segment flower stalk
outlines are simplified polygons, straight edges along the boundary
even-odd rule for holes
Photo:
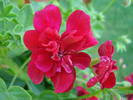
[[[17,77],[27,64],[30,60],[30,58],[28,58],[22,65],[16,74],[13,78],[9,86],[9,88],[14,84]]]

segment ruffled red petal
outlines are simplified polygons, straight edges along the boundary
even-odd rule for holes
[[[54,61],[51,59],[52,53],[48,52],[44,51],[46,50],[39,49],[37,50],[36,50],[32,52],[32,57],[31,55],[33,62],[34,60],[34,63],[38,69],[39,69],[44,72],[46,72],[51,71],[49,70],[53,67]]]
[[[39,48],[39,43],[38,39],[39,35],[37,32],[38,31],[32,30],[28,30],[30,31],[26,31],[24,35],[24,36],[23,40],[24,38],[24,43],[27,48],[32,51],[33,50],[37,48],[38,46]]]
[[[43,80],[44,76],[44,72],[43,72],[37,68],[36,69],[36,64],[35,66],[34,62],[30,61],[29,65],[28,66],[28,74],[33,83],[38,84],[40,84]]]
[[[54,85],[55,91],[57,93],[61,93],[69,91],[73,86],[73,84],[75,80],[76,76],[76,75],[74,68],[72,73],[68,73],[64,70],[60,71],[62,72],[55,73],[57,74],[53,77],[51,77],[51,79]]]
[[[96,76],[92,78],[87,82],[87,87],[89,88],[95,85],[99,80],[97,76]]]
[[[45,29],[49,27],[49,28],[54,29],[58,31],[59,31],[61,23],[62,18],[61,17],[60,9],[56,6],[51,4],[51,5],[46,6],[44,9],[36,12],[34,18],[34,25],[35,29],[39,31],[40,32],[41,32]]]
[[[66,50],[68,50],[79,51],[95,45],[99,42],[93,37],[93,35],[91,29],[90,20],[90,16],[85,13],[84,12],[80,10],[77,10],[73,12],[69,17],[67,21],[67,25],[66,30],[62,35],[61,39],[62,41],[62,48]]]
[[[78,68],[83,70],[87,68],[90,64],[91,60],[91,58],[88,54],[81,52],[79,53],[75,53],[71,55],[71,59],[74,66],[78,67]]]
[[[112,56],[114,52],[114,47],[111,40],[109,40],[107,41],[100,46],[98,50],[99,55],[102,56],[107,56],[112,57]]]
[[[101,88],[113,88],[115,85],[116,84],[116,80],[114,72],[111,72],[109,76],[105,82],[100,85],[102,85]]]

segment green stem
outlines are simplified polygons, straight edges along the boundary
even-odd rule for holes
[[[115,2],[117,0],[111,0],[111,2],[109,2],[109,3],[102,12],[103,14],[107,12]]]
[[[118,100],[120,100],[120,96],[116,93],[113,92],[116,92],[111,89],[102,89],[104,90],[100,90],[93,92],[95,93],[89,94],[75,98],[62,98],[65,100],[79,100],[91,97],[96,95],[102,92],[104,92],[108,91],[113,93],[113,95],[114,93],[116,97],[117,95]],[[125,90],[129,89],[133,89],[133,86],[129,86],[131,87],[117,87],[113,89],[115,90],[116,89]]]
[[[116,87],[113,89],[125,90],[133,90],[133,86],[128,86],[130,87]]]
[[[22,65],[16,74],[13,78],[9,86],[10,87],[13,85],[16,79],[19,74],[24,68],[26,65],[30,60],[30,58],[28,58]]]
[[[75,98],[65,98],[67,99],[63,98],[66,100],[79,100],[91,97],[96,95],[102,92],[104,90],[99,90],[91,94],[89,94]]]
[[[87,82],[79,78],[76,79],[76,80],[85,84],[87,83]]]

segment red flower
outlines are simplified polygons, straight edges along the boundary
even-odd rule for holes
[[[125,77],[125,80],[129,82],[133,85],[133,73],[131,74],[130,75]],[[133,100],[133,94],[127,94],[126,96],[128,99],[129,100]]]
[[[94,70],[96,74],[96,76],[95,76],[88,81],[87,86],[90,87],[94,86],[97,82],[100,82],[101,86],[101,88],[111,88],[115,86],[116,82],[116,80],[115,75],[113,71],[118,69],[116,65],[115,66],[116,61],[112,60],[112,57],[114,52],[114,48],[112,44],[112,41],[108,40],[110,41],[107,41],[100,46],[98,50],[98,51],[100,58],[100,62],[97,64],[93,66]]]
[[[125,77],[125,80],[129,82],[133,85],[133,73],[131,74],[130,75]]]
[[[38,84],[42,82],[45,75],[51,79],[53,83],[55,88],[55,92],[60,93],[69,91],[73,86],[74,80],[75,82],[76,74],[74,68],[74,66],[78,67],[79,69],[83,70],[89,66],[91,59],[89,55],[80,51],[93,46],[97,44],[98,43],[96,39],[94,38],[91,30],[90,21],[90,17],[82,11],[81,10],[77,10],[72,13],[67,20],[66,30],[60,37],[59,31],[61,23],[61,16],[60,9],[57,7],[53,5],[48,5],[42,10],[35,13],[34,20],[34,24],[35,30],[30,30],[25,33],[24,38],[24,42],[27,48],[32,52],[31,59],[31,60],[28,67],[28,74],[31,80],[36,84]]]
[[[128,100],[133,100],[133,94],[130,94],[126,95],[127,99]]]
[[[83,96],[89,94],[91,94],[83,88],[84,87],[79,86],[77,88],[76,86],[77,96]],[[84,100],[99,100],[97,97],[93,96],[91,97],[90,97],[86,99],[81,99]]]

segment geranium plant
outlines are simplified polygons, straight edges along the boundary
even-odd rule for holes
[[[119,56],[120,51],[124,52],[127,45],[131,43],[131,41],[127,35],[120,35],[113,38],[114,34],[108,37],[104,33],[107,25],[106,14],[111,8],[115,4],[115,0],[110,1],[105,8],[101,11],[96,11],[96,7],[92,6],[98,1],[88,0],[44,0],[0,0],[0,100],[126,100],[124,99],[133,100],[133,85],[132,87],[133,78],[130,70],[129,74],[124,74],[123,68],[126,72],[127,67],[121,55]],[[107,31],[110,33],[111,29]],[[127,53],[123,53],[124,55]],[[115,30],[115,24],[114,27]]]

